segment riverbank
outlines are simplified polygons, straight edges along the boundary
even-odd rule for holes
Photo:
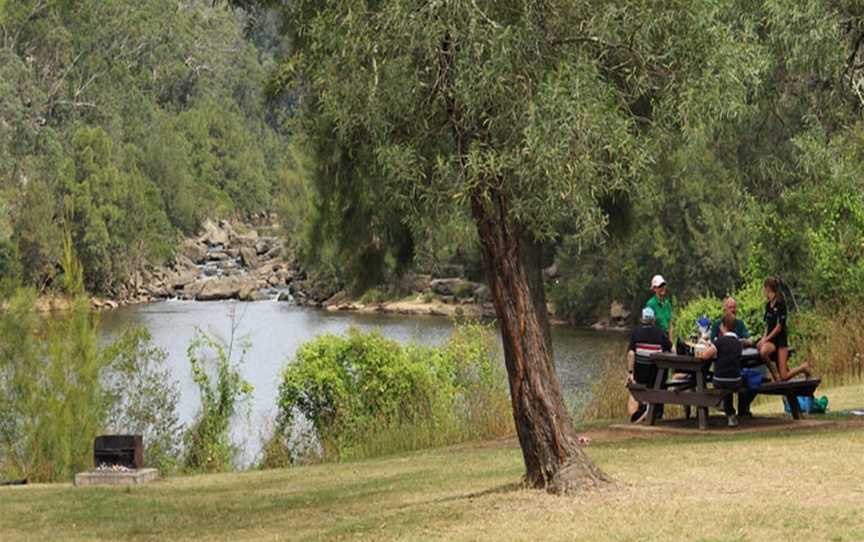
[[[419,273],[407,273],[385,293],[375,288],[357,298],[335,285],[307,275],[293,255],[286,251],[284,240],[273,234],[279,226],[268,222],[256,224],[206,220],[199,234],[180,243],[172,260],[160,266],[147,265],[132,274],[127,282],[117,287],[111,295],[91,297],[93,307],[98,310],[112,310],[122,306],[146,304],[166,300],[209,301],[235,300],[242,301],[282,301],[333,312],[375,313],[414,316],[437,316],[449,318],[495,319],[495,310],[487,286],[461,277],[440,277]],[[620,304],[613,302],[608,313],[590,328],[599,331],[629,331],[629,314]],[[64,311],[71,305],[66,297],[48,293],[39,297],[36,308],[41,312]],[[548,314],[552,325],[575,325],[559,316],[554,304],[547,303]]]
[[[864,450],[862,427],[839,424],[831,428],[767,433],[737,433],[729,431],[681,436],[633,437],[594,426],[588,453],[616,482],[599,492],[564,498],[517,487],[523,468],[518,444],[509,439],[425,451],[372,460],[275,470],[176,478],[134,488],[75,488],[70,485],[31,486],[0,488],[0,531],[6,541],[60,538],[67,540],[455,540],[759,540],[805,538],[821,540],[858,540],[864,537],[864,516],[860,512],[862,475],[856,460]],[[859,407],[864,387],[827,390],[837,409]],[[735,461],[721,460],[734,454]]]

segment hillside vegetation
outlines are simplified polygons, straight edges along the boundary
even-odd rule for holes
[[[109,294],[138,266],[171,258],[179,235],[195,233],[203,217],[248,216],[274,208],[290,159],[285,138],[278,129],[277,111],[264,102],[263,87],[280,40],[268,39],[267,22],[209,1],[59,0],[20,0],[0,3],[0,273],[4,278],[17,277],[40,288],[57,283],[63,226],[71,229],[77,253],[83,262],[88,290]]]

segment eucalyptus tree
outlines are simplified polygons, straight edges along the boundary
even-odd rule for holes
[[[541,267],[540,244],[555,237],[563,224],[585,242],[602,235],[607,219],[599,202],[614,191],[627,191],[636,186],[672,134],[706,137],[712,122],[745,113],[749,95],[759,90],[760,53],[740,2],[693,3],[688,1],[496,0],[387,0],[360,2],[299,0],[282,4],[293,53],[274,73],[274,90],[297,97],[296,129],[311,147],[353,159],[358,174],[330,177],[326,162],[320,166],[319,181],[344,194],[361,191],[391,213],[395,209],[417,234],[453,212],[469,211],[479,236],[485,271],[501,331],[515,423],[526,468],[526,484],[556,492],[602,484],[608,478],[581,449],[556,375]]]

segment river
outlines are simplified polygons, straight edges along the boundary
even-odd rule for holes
[[[301,344],[325,333],[341,333],[353,326],[365,330],[378,330],[385,336],[402,342],[411,341],[427,344],[439,344],[447,340],[453,324],[443,317],[336,313],[271,301],[245,303],[222,302],[166,301],[143,305],[127,306],[101,314],[102,332],[106,340],[116,336],[128,325],[144,326],[149,329],[155,345],[167,353],[167,363],[175,379],[179,382],[181,395],[178,410],[181,420],[187,423],[194,418],[199,402],[198,391],[192,379],[186,351],[197,327],[223,337],[230,335],[232,310],[238,335],[246,337],[251,345],[241,369],[244,376],[254,387],[248,419],[234,427],[234,440],[244,448],[244,464],[252,461],[260,448],[261,437],[275,414],[280,370],[290,361]],[[624,334],[612,332],[599,332],[562,327],[553,327],[553,337],[556,365],[567,399],[576,405],[584,400],[600,358],[610,348],[624,343]]]

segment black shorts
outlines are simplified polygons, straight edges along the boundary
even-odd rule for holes
[[[783,347],[788,348],[788,336],[784,333],[773,338],[769,341],[778,349]]]
[[[650,388],[654,386],[658,370],[655,364],[648,364],[636,363],[634,370],[634,380],[638,383]]]

